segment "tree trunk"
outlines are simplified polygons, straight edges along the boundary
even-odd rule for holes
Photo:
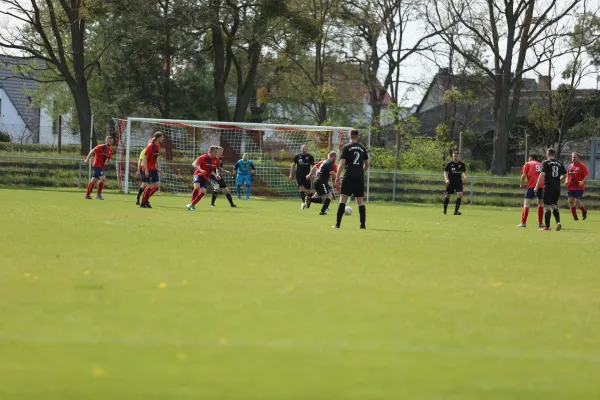
[[[494,114],[494,125],[495,129],[492,162],[492,174],[497,175],[505,175],[507,172],[508,137],[509,123],[509,104],[508,93],[503,92],[499,107]]]
[[[215,93],[215,106],[218,120],[223,121],[230,121],[231,119],[229,112],[225,88],[226,81],[225,66],[225,51],[224,40],[219,15],[219,1],[212,1],[211,8],[213,9],[214,13],[212,17],[212,24],[211,28],[212,36],[212,41],[214,57],[213,78],[213,82]]]
[[[163,86],[164,104],[162,116],[164,118],[170,118],[170,110],[171,104],[170,100],[171,72],[172,57],[171,40],[171,31],[169,23],[169,0],[166,0],[164,6],[165,38],[165,66]]]
[[[77,85],[70,88],[72,94],[75,102],[80,133],[81,149],[81,155],[87,155],[91,149],[90,147],[91,125],[91,107],[87,88],[87,84],[85,81]]]
[[[253,95],[255,94],[255,85],[259,61],[262,48],[261,43],[255,40],[250,44],[248,52],[249,52],[249,69],[247,73],[246,79],[238,97],[236,103],[236,107],[234,115],[234,122],[241,122],[245,121],[248,108]]]

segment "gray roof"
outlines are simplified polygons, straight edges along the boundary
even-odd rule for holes
[[[31,133],[37,133],[39,126],[39,109],[28,107],[30,100],[27,95],[27,91],[34,91],[40,84],[34,80],[25,79],[25,76],[14,70],[18,66],[30,63],[32,59],[26,60],[3,55],[0,55],[0,87],[3,88]]]

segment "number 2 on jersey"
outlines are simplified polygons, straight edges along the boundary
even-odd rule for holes
[[[356,151],[358,152],[353,153],[355,154],[355,158],[353,162],[354,165],[359,165],[359,159],[361,155],[360,152]]]

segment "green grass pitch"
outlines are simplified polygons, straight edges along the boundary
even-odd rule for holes
[[[152,211],[135,207],[132,196],[105,193],[106,201],[85,201],[82,192],[1,189],[0,202],[0,399],[357,399],[600,399],[600,306],[599,217],[592,211],[587,221],[575,222],[563,211],[563,232],[538,232],[535,211],[530,214],[531,227],[517,230],[521,210],[463,207],[463,216],[442,216],[440,206],[368,204],[368,230],[359,232],[357,206],[339,230],[333,230],[335,202],[329,217],[318,216],[318,206],[301,212],[298,201],[241,200],[238,209],[229,208],[225,197],[219,197],[216,209],[208,209],[209,197],[202,200],[194,213],[184,209],[189,198],[154,195]]]

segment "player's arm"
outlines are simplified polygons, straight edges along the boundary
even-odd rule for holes
[[[582,179],[579,184],[582,188],[585,184],[585,183],[589,178],[589,172],[588,168],[584,165],[583,164],[583,169],[584,175],[583,179]]]
[[[447,185],[448,183],[449,185],[448,171],[446,170],[444,170],[444,179]]]
[[[293,178],[293,176],[295,172],[295,165],[296,165],[295,161],[293,161],[290,168],[289,180],[292,180]]]
[[[202,168],[198,162],[198,160],[197,160],[193,162],[192,165],[196,170],[202,174],[206,173],[205,172]]]
[[[370,167],[370,162],[367,158],[364,162],[363,172],[364,171],[366,173]]]
[[[537,192],[539,188],[540,184],[541,184],[545,177],[545,173],[546,172],[542,171],[539,176],[534,189],[534,192]]]
[[[317,169],[317,166],[314,166],[306,177],[307,180],[310,180],[314,173]]]
[[[253,163],[254,162],[250,162],[250,171],[252,176],[256,171],[256,169]]]
[[[95,151],[96,149],[94,148],[92,149],[91,149],[84,161],[85,165],[86,164],[88,163],[90,158]]]
[[[141,175],[141,169],[142,159],[138,159],[136,175],[139,176]]]
[[[527,175],[524,173],[522,173],[520,180],[520,187],[523,188],[525,184],[525,179],[526,181]]]
[[[336,175],[335,182],[337,186],[340,182],[340,177],[341,173],[344,169],[346,161],[343,157],[339,162],[338,167],[338,171]]]

